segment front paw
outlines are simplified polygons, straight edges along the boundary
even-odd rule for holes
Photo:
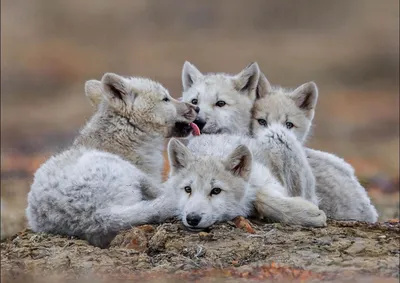
[[[304,226],[313,227],[327,227],[327,222],[326,224],[327,218],[325,212],[321,210],[314,204],[300,197],[294,198],[293,214],[294,218],[293,221],[297,224]]]
[[[308,214],[308,218],[306,222],[305,221],[305,226],[316,227],[326,227],[327,225],[327,219],[326,215],[324,211],[318,209],[311,212],[307,212]]]

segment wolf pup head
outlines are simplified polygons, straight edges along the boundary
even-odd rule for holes
[[[228,133],[238,133],[247,132],[251,118],[251,111],[255,98],[255,91],[259,77],[259,68],[257,63],[252,63],[236,75],[231,75],[223,73],[211,73],[203,74],[191,63],[185,61],[182,72],[183,94],[183,101],[200,106],[199,118],[201,131],[205,134]]]
[[[310,131],[311,124],[314,117],[315,109],[318,97],[318,90],[317,85],[313,82],[306,83],[293,90],[277,87],[272,87],[262,72],[256,90],[256,100],[252,112],[251,132],[256,134],[258,130],[276,123],[283,125],[292,131],[300,142],[304,143]]]
[[[241,209],[247,188],[252,166],[252,155],[249,149],[243,145],[238,146],[232,153],[223,160],[210,156],[195,156],[189,149],[176,139],[171,139],[168,145],[168,154],[171,167],[168,187],[173,187],[176,191],[179,213],[184,225],[190,229],[195,230],[201,230],[209,227],[217,222],[231,220],[237,216],[244,213]]]
[[[116,117],[118,122],[119,126],[134,127],[148,133],[161,135],[165,137],[184,137],[189,135],[192,130],[191,124],[195,119],[199,110],[198,106],[182,102],[172,98],[166,89],[160,84],[149,79],[138,77],[127,78],[113,73],[107,73],[103,76],[101,81],[93,80],[87,81],[85,85],[85,92],[92,105],[96,107],[98,112]]]

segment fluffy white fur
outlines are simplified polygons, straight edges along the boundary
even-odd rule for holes
[[[176,214],[176,203],[169,193],[164,192],[160,183],[162,167],[162,151],[165,138],[173,136],[187,136],[192,129],[187,125],[196,118],[196,106],[174,100],[165,88],[153,81],[142,78],[126,78],[109,73],[104,75],[101,82],[94,80],[88,81],[85,86],[86,94],[97,108],[96,112],[83,129],[71,148],[51,158],[36,171],[28,198],[28,205],[26,212],[30,227],[35,231],[74,236],[87,240],[95,246],[106,247],[118,231],[140,224],[162,221]]]
[[[318,209],[317,205],[300,197],[292,197],[290,192],[275,178],[268,168],[256,160],[250,148],[256,147],[256,141],[244,136],[230,135],[203,135],[190,140],[188,148],[176,140],[171,140],[168,148],[171,167],[170,177],[167,182],[169,187],[174,187],[178,198],[178,209],[184,225],[194,230],[207,228],[217,222],[230,220],[237,216],[250,216],[262,218],[289,224],[295,224],[316,227],[326,226],[326,217],[324,212]],[[267,129],[268,135],[275,136],[282,133],[277,129]],[[282,151],[288,151],[286,147],[281,147]]]
[[[320,200],[320,208],[325,211],[328,217],[338,220],[354,220],[372,222],[376,222],[378,218],[377,212],[370,200],[366,191],[358,181],[353,168],[342,159],[332,154],[308,148],[304,149],[316,180],[316,191],[317,195]],[[251,127],[251,131],[254,135],[265,128],[277,123],[290,128],[300,142],[305,143],[309,134],[318,98],[318,89],[316,84],[312,82],[306,83],[293,90],[280,87],[272,87],[263,74],[261,73],[257,91],[257,98],[254,105]],[[264,119],[266,122],[259,123]]]
[[[306,156],[308,161],[305,171],[310,169],[316,180],[316,185],[315,189],[320,208],[326,212],[329,218],[341,220],[355,220],[376,222],[378,215],[365,190],[359,183],[352,167],[343,160],[334,155],[306,148],[302,146],[308,136],[313,118],[318,97],[318,90],[316,84],[312,82],[306,83],[293,90],[272,86],[258,68],[250,67],[254,72],[254,77],[259,77],[255,88],[252,80],[250,80],[248,91],[239,91],[233,87],[232,81],[244,72],[247,68],[236,76],[222,73],[212,74],[203,74],[192,64],[185,62],[182,73],[183,83],[183,100],[187,102],[195,102],[203,109],[208,111],[200,111],[202,117],[209,125],[205,124],[203,134],[214,134],[227,133],[259,136],[264,130],[274,124],[279,124],[290,128],[291,132],[295,135],[299,143],[293,146],[299,155],[293,155],[298,160]],[[285,162],[276,157],[266,157],[257,160],[269,168],[275,177],[288,189],[296,191],[297,180],[305,173],[296,174],[296,169],[300,167],[295,163]],[[222,99],[225,103],[223,107],[219,107],[215,104]],[[265,149],[264,154],[269,155],[272,149]],[[255,156],[262,156],[263,153],[256,153]],[[282,169],[282,164],[287,169]]]
[[[202,134],[219,133],[230,133],[234,132],[241,133],[250,126],[250,112],[255,99],[255,92],[260,72],[257,63],[250,64],[236,75],[232,75],[223,73],[211,73],[203,74],[191,63],[185,62],[182,72],[183,94],[183,101],[200,106],[199,118],[203,120],[206,124],[202,130]],[[246,113],[245,117],[242,113]]]

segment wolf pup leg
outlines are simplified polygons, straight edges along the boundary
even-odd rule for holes
[[[326,214],[314,204],[300,197],[287,197],[280,194],[279,189],[275,189],[270,187],[267,189],[258,190],[256,200],[254,204],[256,210],[260,216],[278,222],[287,224],[314,227],[326,227]]]
[[[315,190],[315,179],[305,153],[304,149],[293,134],[281,125],[273,124],[267,128],[261,129],[253,136],[262,146],[258,149],[259,153],[254,156],[262,157],[257,160],[268,167],[274,175],[288,191],[288,195],[302,197],[316,205],[318,205],[318,201]]]

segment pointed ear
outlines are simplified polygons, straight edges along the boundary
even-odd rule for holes
[[[180,170],[186,167],[193,158],[192,154],[186,146],[181,143],[181,142],[174,138],[171,138],[168,144],[168,157],[170,165],[170,175],[174,174]]]
[[[253,62],[246,67],[238,74],[234,77],[234,83],[235,87],[238,91],[245,92],[249,92],[255,89],[257,85],[259,78],[260,71],[257,63]]]
[[[185,61],[182,71],[182,79],[183,91],[185,91],[189,89],[193,84],[195,82],[204,75],[194,66],[194,65],[187,61]]]
[[[115,107],[122,107],[132,103],[134,99],[134,94],[132,90],[128,86],[129,80],[119,75],[112,73],[106,73],[102,78],[102,83],[105,96],[111,105]]]
[[[239,145],[228,157],[224,162],[226,169],[232,173],[234,175],[242,178],[247,181],[248,181],[250,176],[252,165],[252,155],[250,151],[247,146],[243,145]]]
[[[317,85],[313,82],[309,82],[300,86],[293,91],[290,95],[290,96],[295,102],[298,107],[308,113],[312,115],[314,110],[315,109],[318,97],[318,90]]]
[[[103,97],[103,93],[102,84],[100,81],[96,80],[87,80],[85,84],[85,93],[87,97],[90,101],[92,105],[93,106],[97,108],[97,107],[100,103]]]
[[[260,99],[264,97],[273,90],[271,85],[265,76],[261,71],[260,74],[256,90],[256,99]]]

